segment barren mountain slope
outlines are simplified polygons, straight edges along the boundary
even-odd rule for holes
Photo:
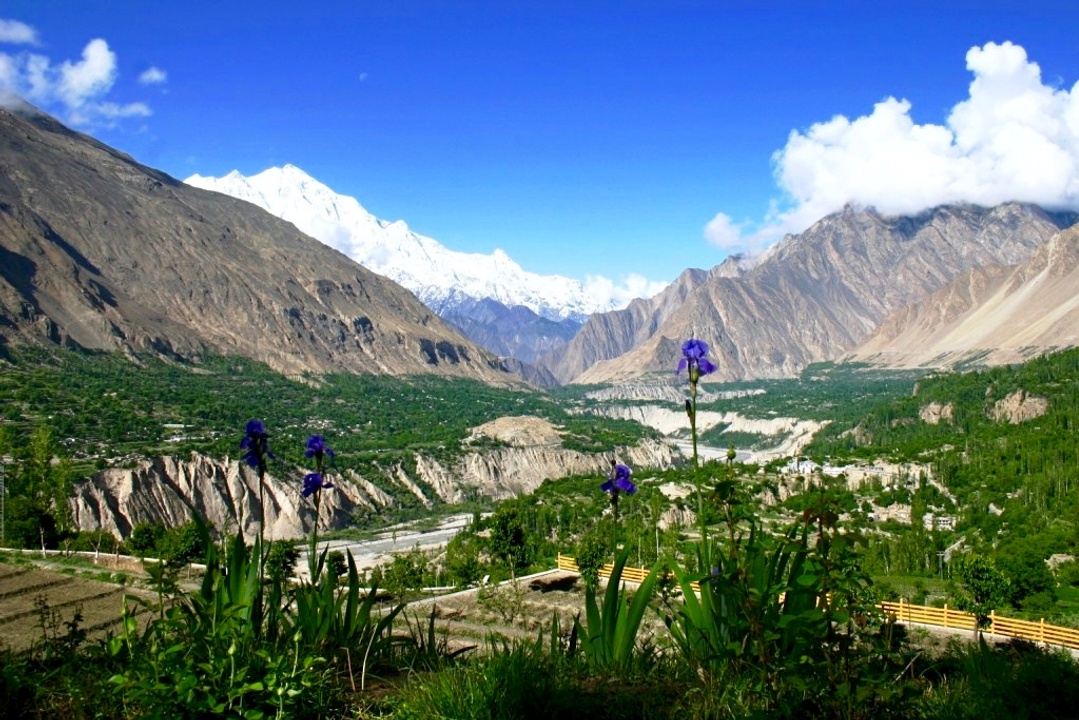
[[[540,359],[539,364],[546,366],[560,382],[568,382],[598,362],[620,355],[650,338],[666,317],[685,301],[686,297],[708,277],[707,271],[692,268],[684,271],[674,282],[653,298],[633,300],[626,309],[592,315],[567,345]]]
[[[897,367],[949,366],[973,358],[989,364],[1015,362],[1054,349],[1079,345],[1079,226],[1060,233],[1036,251],[1029,261],[1017,266],[989,266],[964,273],[952,283],[922,301],[906,307],[890,316],[874,335],[848,356],[852,360]]]
[[[17,112],[0,109],[0,337],[5,342],[54,342],[96,349],[123,349],[193,357],[205,351],[249,356],[284,372],[347,371],[399,374],[425,372],[509,381],[499,361],[452,330],[408,292],[249,203],[187,186],[28,108]]]

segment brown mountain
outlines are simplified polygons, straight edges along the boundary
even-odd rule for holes
[[[14,111],[0,108],[0,340],[5,343],[56,343],[93,349],[145,351],[190,358],[204,352],[241,355],[260,360],[285,373],[343,371],[399,374],[428,372],[504,382],[510,379],[499,361],[446,325],[410,293],[251,204],[187,186],[28,107]]]
[[[561,348],[541,359],[540,364],[548,368],[559,381],[565,383],[580,375],[597,362],[617,356],[648,340],[672,312],[680,306],[691,292],[703,283],[708,276],[706,270],[688,269],[658,295],[649,299],[634,299],[625,309],[592,315],[565,347]]]
[[[906,307],[891,315],[870,338],[850,355],[848,359],[893,367],[947,367],[969,360],[992,364],[1021,361],[1050,350],[1079,345],[1079,225],[1061,232],[1037,250],[1027,262],[1017,266],[988,266],[963,273],[951,283],[922,301]]]
[[[625,381],[651,372],[669,372],[677,363],[683,338],[698,336],[713,345],[718,379],[792,376],[810,362],[836,358],[863,342],[888,314],[948,285],[960,273],[984,265],[1020,263],[1074,218],[1053,215],[1033,206],[1011,203],[995,207],[943,206],[912,217],[884,217],[874,211],[847,209],[826,217],[799,235],[789,236],[752,269],[742,273],[711,272],[702,283],[688,291],[683,302],[668,307],[652,328],[640,326],[632,341],[617,334],[603,335],[604,316],[593,316],[567,348],[567,357],[600,348],[604,356],[571,378],[578,383]],[[649,307],[641,307],[637,314],[647,316]],[[601,337],[592,341],[588,330]]]

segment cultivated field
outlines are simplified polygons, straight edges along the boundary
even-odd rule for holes
[[[65,624],[80,616],[78,627],[86,631],[89,637],[98,637],[119,626],[125,593],[148,595],[143,591],[135,591],[122,585],[83,578],[57,571],[37,567],[0,564],[0,643],[12,649],[21,650],[41,641],[47,631],[50,636],[67,632]]]

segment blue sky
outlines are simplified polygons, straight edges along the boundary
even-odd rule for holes
[[[1079,124],[1068,126],[1079,70],[1077,2],[659,2],[422,2],[260,3],[6,0],[0,7],[0,53],[8,59],[8,82],[27,95],[30,55],[47,57],[54,84],[37,102],[61,118],[175,177],[222,174],[235,168],[248,175],[290,161],[385,219],[399,219],[455,249],[487,252],[500,246],[530,271],[670,280],[688,266],[711,267],[732,250],[759,250],[785,231],[798,230],[845,199],[903,212],[938,201],[995,199],[1015,190],[1023,197],[1057,205],[1076,205]],[[1016,142],[987,159],[975,154],[1007,134],[1014,120],[948,122],[980,73],[987,86],[966,115],[987,116],[1022,77],[1024,96],[1044,99],[1020,121],[1049,138],[1044,163],[1059,163],[1060,181],[1031,180],[1038,168],[1010,168],[1009,158],[1032,155]],[[112,76],[75,98],[59,91],[60,64],[76,65],[93,39],[102,39],[113,56]],[[953,134],[950,147],[920,147],[934,127]],[[991,187],[961,180],[979,168],[978,175],[1005,172]],[[940,156],[965,163],[951,175],[933,163]],[[826,124],[837,115],[866,120],[849,128]],[[948,178],[923,190],[925,172]],[[900,148],[890,156],[875,154],[877,145]],[[910,105],[876,105],[891,96]],[[1037,83],[1028,71],[1032,62],[1041,69]],[[915,145],[892,142],[897,132]]]

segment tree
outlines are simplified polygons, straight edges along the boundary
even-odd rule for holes
[[[54,518],[26,496],[18,495],[6,500],[6,537],[14,546],[28,548],[40,546],[44,548],[55,549],[58,545],[59,535]]]
[[[0,441],[0,451],[9,447],[16,459],[8,476],[9,496],[13,502],[13,519],[19,529],[10,535],[24,546],[56,547],[58,537],[67,531],[71,522],[68,502],[71,486],[70,466],[65,459],[56,460],[57,451],[49,428],[40,424],[33,431],[28,443],[21,447],[16,446],[7,434]],[[25,523],[36,522],[36,529],[32,532]]]
[[[168,530],[159,542],[162,558],[175,567],[181,567],[204,557],[208,548],[209,542],[208,529],[205,524],[196,520],[192,520],[182,525]]]
[[[428,558],[417,546],[408,552],[394,556],[393,562],[383,568],[384,587],[395,596],[418,590],[423,586],[428,563]]]
[[[139,523],[134,526],[127,540],[127,544],[136,555],[143,556],[153,556],[159,553],[159,550],[167,531],[161,523]]]
[[[449,576],[457,585],[468,585],[474,583],[482,576],[482,567],[479,560],[480,545],[474,534],[460,533],[449,542],[446,549],[446,569]]]
[[[517,568],[526,567],[531,562],[532,554],[527,531],[527,519],[520,508],[511,504],[500,506],[491,519],[490,547],[492,554],[507,564],[514,579]]]
[[[1005,574],[999,570],[991,560],[978,556],[962,556],[957,559],[957,571],[963,590],[956,596],[956,606],[975,615],[978,628],[987,626],[991,612],[1005,603],[1009,596],[1010,584]]]
[[[1031,550],[1024,550],[1018,554],[1000,558],[1001,566],[1008,577],[1011,591],[1009,599],[1015,607],[1023,607],[1031,596],[1040,595],[1052,602],[1056,599],[1056,583],[1042,556]]]
[[[599,571],[606,562],[613,557],[615,548],[613,540],[614,528],[603,518],[583,534],[575,550],[578,569],[588,588],[597,588],[599,577]]]
[[[327,569],[330,574],[335,577],[340,577],[348,572],[348,564],[344,553],[338,550],[329,553],[327,557]]]

